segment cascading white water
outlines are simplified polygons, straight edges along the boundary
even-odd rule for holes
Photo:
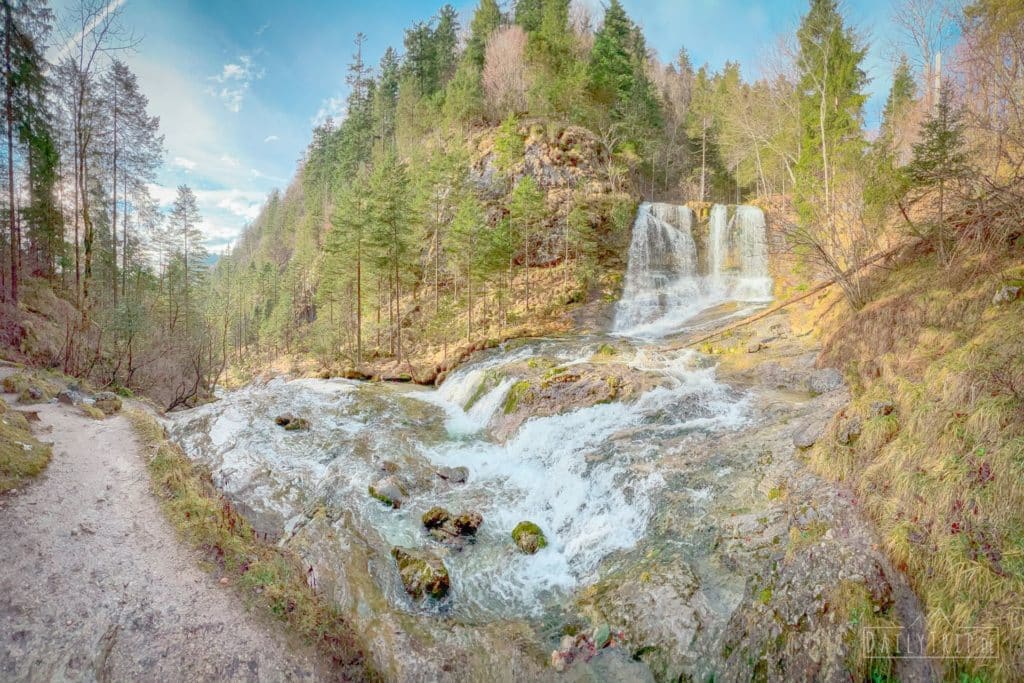
[[[750,206],[738,206],[731,222],[726,205],[714,205],[710,211],[704,272],[698,272],[697,242],[693,235],[693,213],[685,206],[645,202],[640,208],[634,225],[623,294],[617,305],[613,332],[638,337],[657,337],[676,331],[697,313],[727,301],[758,302],[771,300],[772,281],[768,275],[767,250],[764,216],[760,209]]]
[[[737,207],[735,220],[738,225],[737,235],[739,243],[739,253],[741,270],[732,293],[733,298],[743,301],[767,301],[771,299],[772,283],[768,270],[768,247],[766,238],[765,219],[763,212],[757,207],[743,205]]]

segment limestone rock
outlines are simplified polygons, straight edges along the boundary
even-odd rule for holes
[[[824,428],[823,424],[817,421],[812,420],[802,425],[795,430],[792,437],[794,446],[799,449],[807,449],[813,446],[821,436]]]
[[[878,417],[891,415],[895,411],[896,407],[892,401],[874,401],[870,407],[870,413],[872,417]]]
[[[860,417],[855,416],[845,420],[840,426],[837,435],[837,439],[840,444],[846,445],[850,445],[860,436],[862,429],[862,421]]]
[[[811,393],[815,395],[825,394],[838,389],[842,387],[844,383],[843,375],[835,368],[826,368],[817,371],[808,379],[808,388]]]
[[[107,415],[113,414],[121,410],[122,406],[121,398],[112,392],[101,392],[95,395],[94,406]]]
[[[438,477],[452,483],[465,483],[468,478],[468,468],[459,466],[461,467],[443,467],[436,470],[436,473]]]
[[[427,596],[437,599],[445,598],[450,588],[450,578],[447,570],[442,560],[428,551],[409,548],[393,547],[391,553],[396,562],[404,588],[412,596],[417,599]]]
[[[1010,303],[1020,298],[1022,290],[1021,286],[1012,285],[1008,285],[1000,288],[994,296],[992,301],[994,305]]]
[[[402,481],[397,477],[392,475],[380,479],[368,487],[370,495],[395,509],[400,508],[408,496],[408,492]]]

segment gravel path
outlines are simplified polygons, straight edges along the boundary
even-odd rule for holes
[[[259,681],[314,680],[320,678],[318,661],[308,648],[287,643],[277,625],[248,613],[237,596],[199,568],[193,553],[180,542],[149,489],[149,477],[128,419],[118,416],[98,422],[77,414],[77,409],[55,404],[30,407],[41,417],[32,427],[41,440],[53,442],[53,459],[45,475],[22,490],[0,499],[0,681],[202,680]]]

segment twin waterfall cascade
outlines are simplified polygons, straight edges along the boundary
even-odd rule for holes
[[[613,331],[618,334],[640,337],[658,337],[679,330],[685,322],[700,312],[727,301],[762,302],[771,300],[772,281],[768,273],[768,254],[764,214],[754,206],[736,206],[730,217],[730,208],[724,205],[714,205],[710,212],[706,236],[695,236],[695,219],[693,211],[685,206],[660,203],[643,203],[640,208],[634,225],[623,294],[617,305]]]

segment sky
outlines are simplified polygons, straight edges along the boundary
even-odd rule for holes
[[[433,15],[443,0],[377,0],[372,2],[345,0],[112,0],[123,26],[134,34],[138,47],[121,55],[135,72],[165,135],[166,161],[151,189],[160,204],[169,208],[179,183],[189,184],[197,194],[208,247],[217,254],[229,246],[256,215],[271,189],[286,187],[309,141],[313,126],[328,116],[340,116],[346,92],[344,71],[354,50],[352,40],[359,30],[367,35],[363,59],[375,65],[389,44],[401,50],[404,28]],[[780,35],[793,32],[806,7],[806,0],[622,0],[627,12],[644,30],[649,44],[667,62],[685,46],[694,63],[719,68],[728,60],[739,61],[745,77],[757,77],[765,57]],[[845,8],[851,21],[867,38],[871,47],[866,66],[872,81],[867,113],[868,126],[875,126],[889,83],[893,35],[890,0],[851,0]],[[476,1],[451,0],[467,25]],[[54,9],[60,21],[62,5],[73,0],[56,0]],[[600,13],[600,0],[587,0]]]

